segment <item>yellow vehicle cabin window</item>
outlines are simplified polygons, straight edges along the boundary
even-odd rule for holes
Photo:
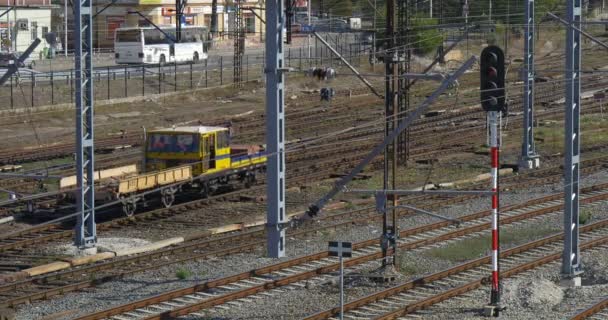
[[[229,147],[230,143],[229,131],[219,131],[217,135],[217,142],[218,148],[224,148]]]
[[[159,133],[155,134],[150,134],[148,141],[148,152],[171,153],[191,153],[199,151],[199,136],[192,134],[166,134]]]

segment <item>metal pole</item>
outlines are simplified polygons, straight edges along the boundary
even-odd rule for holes
[[[566,30],[566,72],[565,76],[566,82],[565,123],[564,200],[564,248],[562,260],[562,273],[567,278],[573,278],[582,271],[581,266],[579,246],[579,171],[580,149],[580,81],[581,50],[580,33],[573,28],[581,28],[581,0],[567,1],[567,12],[566,19],[570,25]]]
[[[491,301],[491,305],[496,306],[500,303],[499,270],[499,187],[498,183],[499,153],[499,141],[500,133],[499,122],[500,112],[496,111],[490,111],[488,114],[488,119],[490,134],[491,168],[492,184],[492,190],[494,193],[492,196],[492,278]]]
[[[130,77],[129,71],[128,70],[126,66],[124,72],[125,72],[124,79],[124,89],[125,97],[128,97],[128,81]],[[115,73],[114,74],[115,76]],[[108,76],[109,78],[109,75]]]
[[[64,56],[67,57],[68,55],[68,0],[64,0],[64,47]]]
[[[223,85],[223,58],[224,57],[220,56],[220,85]]]
[[[54,73],[52,70],[50,75],[51,89],[51,105],[54,105]]]
[[[313,0],[307,0],[307,9],[308,23],[310,29],[311,27],[311,1]],[[310,60],[312,56],[311,49],[311,39],[312,35],[309,34],[307,37],[308,55],[308,59]]]
[[[282,69],[284,65],[283,56],[283,27],[285,20],[283,6],[283,0],[267,0],[266,5],[266,65],[265,69],[266,79],[266,138],[268,159],[267,168],[267,197],[268,201],[267,212],[267,240],[268,256],[276,258],[285,256],[285,230],[282,226],[286,221],[285,202],[285,167],[284,150],[285,146],[284,115],[284,77]]]
[[[74,101],[74,84],[73,80],[74,80],[73,76],[73,72],[71,70],[70,72],[69,78],[70,90],[70,102],[73,103]]]
[[[160,94],[162,91],[161,73],[162,72],[161,69],[161,65],[159,62],[158,71],[158,93]]]
[[[205,63],[205,88],[209,87],[208,86],[208,61],[206,58]]]
[[[92,0],[74,1],[75,68],[77,84],[76,89],[76,141],[77,187],[80,193],[77,199],[76,211],[79,212],[75,235],[75,245],[80,248],[88,248],[95,247],[97,241],[95,220],[94,173],[94,133],[93,126],[94,110],[92,69],[93,71],[92,52],[92,41],[93,37],[92,30]]]
[[[343,258],[341,254],[339,258],[340,266],[340,320],[343,320],[344,312],[344,273]]]
[[[110,69],[111,68],[107,67],[107,97],[108,101],[110,98]]]
[[[534,138],[534,96],[535,76],[534,57],[535,51],[534,47],[535,43],[534,36],[535,28],[534,21],[535,5],[534,0],[526,0],[526,6],[525,11],[526,21],[524,39],[525,50],[524,57],[524,95],[523,99],[524,105],[523,115],[524,117],[522,150],[519,167],[529,169],[539,168],[539,158],[536,152]]]
[[[189,66],[190,70],[190,89],[193,89],[193,62],[191,61]]]
[[[489,0],[489,8],[488,21],[491,21],[492,19],[492,0]],[[506,0],[509,1],[511,0]]]
[[[35,88],[35,74],[33,73],[31,73],[31,107],[34,107],[35,105],[34,96],[35,96],[34,92]]]
[[[14,107],[14,103],[13,86],[13,76],[11,76],[10,79],[10,93],[11,109],[15,108]]]
[[[146,73],[145,66],[142,65],[142,96],[145,96],[145,77]]]

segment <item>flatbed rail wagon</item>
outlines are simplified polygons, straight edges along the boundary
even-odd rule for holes
[[[254,145],[230,145],[230,129],[223,127],[195,126],[151,130],[145,133],[143,160],[138,170],[136,165],[125,166],[95,172],[96,186],[96,202],[120,201],[124,212],[129,216],[135,213],[138,203],[158,196],[165,207],[171,206],[175,200],[175,195],[183,190],[196,191],[202,198],[214,193],[223,186],[239,184],[249,187],[255,183],[257,175],[264,172],[266,167],[266,156],[262,147]],[[60,179],[60,189],[73,189],[77,181],[73,176]]]

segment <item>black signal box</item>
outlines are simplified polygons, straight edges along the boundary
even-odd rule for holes
[[[480,61],[480,95],[482,108],[486,111],[503,111],[505,108],[505,68],[504,53],[501,48],[494,46],[488,46],[482,51]]]

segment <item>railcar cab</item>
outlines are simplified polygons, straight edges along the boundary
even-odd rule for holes
[[[192,165],[193,176],[214,172],[230,168],[231,164],[230,149],[230,136],[229,129],[224,127],[200,126],[191,126],[187,127],[178,127],[148,131],[146,134],[145,149],[145,170],[148,172],[156,171],[184,165]]]

